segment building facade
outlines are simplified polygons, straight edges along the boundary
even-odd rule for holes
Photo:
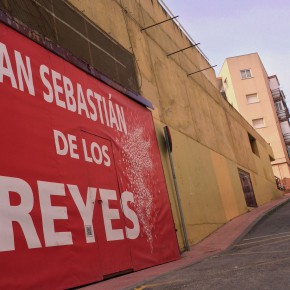
[[[289,112],[286,103],[284,94],[280,87],[277,76],[268,76],[259,56],[257,53],[244,55],[235,57],[231,57],[226,59],[219,74],[219,79],[220,85],[230,104],[241,113],[241,114],[273,148],[274,158],[271,162],[275,176],[282,180],[285,185],[288,184],[287,180],[290,176],[290,165],[288,152],[289,140]]]
[[[4,289],[27,288],[66,289],[178,259],[179,252],[198,242],[230,220],[248,211],[250,207],[258,206],[282,195],[277,189],[269,158],[274,159],[271,147],[219,92],[215,73],[207,58],[178,22],[172,19],[173,15],[162,1],[152,0],[45,1],[41,0],[17,1],[0,1],[1,37],[0,85],[1,117],[5,127],[1,150],[1,192],[0,215],[4,216],[0,229],[9,229],[0,235],[0,252],[2,275],[0,286]],[[164,126],[169,126],[172,142],[172,156],[180,197],[179,203],[168,152],[164,137]]]

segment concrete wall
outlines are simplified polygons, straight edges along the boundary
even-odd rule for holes
[[[250,173],[258,204],[262,204],[279,196],[269,160],[270,148],[266,143],[241,116],[234,108],[223,99],[217,88],[216,77],[213,68],[188,77],[187,74],[204,68],[210,65],[203,55],[195,48],[167,57],[167,54],[191,45],[189,40],[174,22],[170,21],[150,29],[140,32],[142,28],[164,20],[170,18],[157,1],[141,0],[137,1],[127,0],[120,1],[108,0],[91,1],[87,0],[69,0],[72,5],[127,49],[133,53],[135,57],[141,94],[153,103],[154,107],[153,116],[158,140],[180,248],[184,247],[180,217],[167,153],[165,146],[163,132],[163,126],[168,125],[171,130],[173,142],[173,157],[190,244],[198,242],[227,221],[247,211],[246,205],[238,173],[238,167]],[[255,137],[259,148],[260,158],[252,153],[249,141],[248,132]]]

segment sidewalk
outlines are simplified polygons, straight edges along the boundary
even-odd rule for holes
[[[193,264],[209,256],[223,251],[227,249],[244,236],[259,220],[279,206],[290,200],[290,194],[287,194],[279,199],[271,201],[268,203],[253,209],[250,211],[232,220],[223,226],[199,243],[191,247],[190,252],[183,253],[180,259],[176,261],[157,266],[147,269],[132,273],[105,281],[100,282],[81,288],[87,290],[114,290],[119,289],[134,288],[134,285],[139,284],[171,271]]]

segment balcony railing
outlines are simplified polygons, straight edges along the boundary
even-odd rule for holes
[[[278,117],[280,122],[282,122],[288,120],[290,117],[289,111],[287,107],[286,109],[280,110],[277,112]]]
[[[278,88],[278,89],[271,90],[272,96],[274,100],[274,101],[281,100],[285,100],[285,96],[283,91]]]
[[[290,133],[283,133],[284,140],[286,144],[286,145],[290,145]]]

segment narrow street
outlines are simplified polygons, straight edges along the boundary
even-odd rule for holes
[[[281,290],[290,289],[290,206],[289,202],[262,219],[244,238],[229,250],[221,254],[210,257],[200,262],[179,270],[174,271],[150,281],[145,284],[130,289],[196,289],[200,290],[209,289],[218,289],[222,290],[233,289],[249,290],[256,289],[269,289]]]

